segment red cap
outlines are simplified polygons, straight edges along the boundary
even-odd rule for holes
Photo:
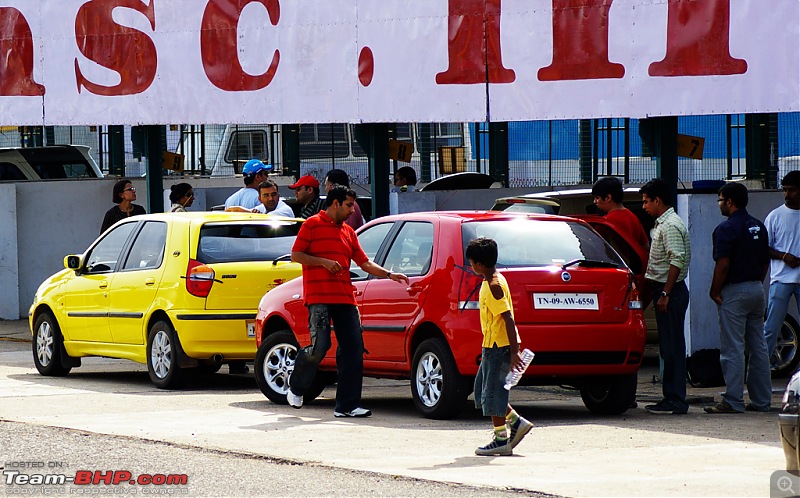
[[[289,186],[290,189],[295,189],[299,187],[304,186],[315,188],[319,188],[320,184],[316,178],[311,175],[306,175],[299,178],[297,182]]]

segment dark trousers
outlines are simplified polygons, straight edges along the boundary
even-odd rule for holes
[[[293,393],[302,397],[313,382],[320,363],[331,347],[331,321],[332,319],[338,345],[336,355],[337,371],[336,412],[347,412],[360,406],[363,375],[363,353],[364,349],[359,312],[355,305],[333,304],[314,304],[308,306],[311,344],[298,352],[294,370],[290,378],[290,386]]]
[[[688,405],[685,400],[686,396],[686,349],[684,331],[684,321],[689,302],[689,295],[688,290],[684,282],[680,280],[673,288],[670,295],[666,313],[659,312],[656,306],[655,313],[658,331],[660,355],[663,361],[663,369],[662,386],[664,402],[677,409],[687,409]],[[653,293],[653,304],[655,307],[664,288],[664,283],[650,282]]]

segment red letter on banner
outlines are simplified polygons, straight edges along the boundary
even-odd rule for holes
[[[99,85],[89,81],[81,72],[78,59],[75,59],[75,69],[79,94],[82,87],[97,95],[110,96],[137,94],[146,90],[154,80],[157,67],[157,52],[153,41],[145,34],[137,30],[115,24],[112,18],[112,10],[122,7],[133,9],[145,15],[150,22],[151,28],[155,30],[154,0],[147,5],[140,0],[90,0],[81,6],[76,17],[75,26],[76,40],[81,53],[89,59],[104,67],[116,72],[120,75],[121,82],[114,86]]]
[[[272,26],[277,26],[280,15],[279,0],[210,0],[204,13],[201,29],[201,51],[203,67],[210,82],[217,87],[226,91],[252,91],[262,89],[270,84],[276,73],[280,58],[280,52],[275,50],[269,67],[265,73],[253,76],[246,73],[242,67],[237,54],[237,27],[239,18],[244,7],[251,2],[259,2],[267,9]]]
[[[33,37],[27,20],[16,8],[0,8],[0,33],[4,34],[0,38],[0,56],[3,60],[3,65],[0,69],[0,96],[42,96],[45,92],[44,86],[34,82],[33,77],[34,56],[33,47]]]
[[[673,0],[668,3],[667,49],[666,57],[662,61],[651,63],[648,71],[650,76],[697,76],[742,74],[747,71],[747,61],[730,56],[729,44],[730,12],[730,0]]]
[[[487,83],[510,83],[515,81],[515,71],[503,67],[500,43],[500,26],[501,0],[449,0],[448,31],[448,47],[449,65],[448,70],[437,74],[435,80],[437,84],[474,84]]]
[[[613,0],[553,0],[553,61],[551,65],[538,71],[538,79],[542,81],[596,79],[610,78],[623,78],[625,71],[624,65],[608,62],[608,14]]]

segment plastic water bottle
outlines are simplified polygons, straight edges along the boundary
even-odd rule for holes
[[[519,368],[510,370],[506,377],[504,388],[508,391],[517,384],[535,356],[533,352],[526,348],[521,353],[522,362]]]

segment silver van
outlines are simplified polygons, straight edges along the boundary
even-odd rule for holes
[[[90,147],[79,145],[58,145],[50,146],[23,148],[0,148],[0,181],[25,181],[65,179],[102,178],[103,174],[94,160],[89,153]]]

